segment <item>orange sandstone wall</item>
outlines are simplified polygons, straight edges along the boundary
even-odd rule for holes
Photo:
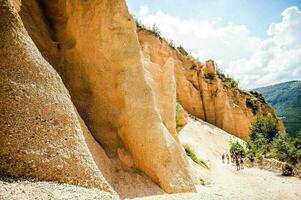
[[[147,57],[152,63],[162,70],[165,70],[165,62],[174,62],[174,71],[176,82],[176,90],[177,100],[183,107],[187,111],[191,114],[199,118],[217,126],[230,133],[243,139],[247,139],[249,127],[254,116],[253,111],[246,105],[247,94],[246,94],[235,88],[229,88],[225,87],[223,81],[217,77],[215,65],[213,61],[208,61],[205,63],[201,63],[183,55],[171,47],[168,43],[152,34],[148,31],[142,29],[138,29],[138,36],[144,57]],[[259,109],[263,111],[274,113],[272,109],[269,105],[263,103],[259,103]],[[209,73],[215,75],[212,80],[206,79],[205,75]]]

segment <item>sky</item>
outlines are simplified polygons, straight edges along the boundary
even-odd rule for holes
[[[134,15],[144,24],[150,26],[154,24],[159,28],[163,36],[172,41],[177,45],[182,45],[196,57],[203,61],[211,59],[215,60],[219,68],[239,81],[240,87],[246,89],[250,89],[292,80],[301,80],[301,0],[127,0],[128,5],[130,12]]]

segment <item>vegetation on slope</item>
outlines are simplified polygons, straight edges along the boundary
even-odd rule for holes
[[[218,69],[217,72],[217,77],[223,82],[225,87],[230,88],[237,88],[238,90],[238,85],[239,85],[238,81],[237,81],[228,75],[225,75],[222,71]]]
[[[207,169],[209,169],[208,165],[202,160],[196,156],[195,152],[194,151],[189,145],[185,144],[183,146],[187,155],[196,163],[201,166]]]
[[[270,86],[256,89],[255,90],[263,94],[269,104],[276,110],[276,114],[278,117],[282,117],[286,127],[287,131],[290,135],[296,135],[296,132],[301,129],[301,81],[293,81]]]
[[[293,137],[286,135],[280,133],[277,127],[277,120],[270,114],[265,114],[259,113],[252,123],[250,128],[249,139],[247,140],[248,156],[250,158],[255,158],[262,159],[263,157],[270,158],[275,158],[279,160],[289,162],[295,165],[299,161],[301,161],[301,131],[298,132],[295,137]]]
[[[189,52],[182,46],[181,45],[177,47],[172,40],[169,40],[163,37],[160,30],[159,29],[155,24],[151,27],[147,26],[143,24],[137,19],[135,18],[137,28],[139,29],[137,30],[142,30],[147,32],[153,35],[161,40],[166,42],[172,49],[176,51],[180,54],[187,58],[196,62],[200,62],[199,61],[197,58],[193,57],[191,53]]]
[[[234,141],[230,141],[230,152],[233,156],[233,154],[237,154],[242,155],[243,159],[246,155],[246,151],[244,147],[237,141],[233,142]]]

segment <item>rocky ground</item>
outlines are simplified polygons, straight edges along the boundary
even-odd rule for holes
[[[90,200],[95,199],[108,200],[112,200],[112,195],[102,191],[94,189],[88,189],[80,187],[65,184],[61,184],[52,182],[48,182],[31,180],[24,180],[26,179],[18,180],[14,179],[5,177],[0,177],[0,200],[61,200]]]

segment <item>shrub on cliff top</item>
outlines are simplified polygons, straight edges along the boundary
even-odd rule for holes
[[[249,93],[259,100],[260,102],[265,103],[266,103],[266,101],[262,94],[256,91],[251,90]]]
[[[169,40],[163,37],[159,28],[155,24],[151,27],[145,25],[141,23],[138,19],[134,17],[136,24],[137,28],[145,31],[152,34],[157,37],[161,40],[165,41],[171,48],[177,51],[182,55],[186,57],[191,60],[198,62],[199,62],[199,60],[191,55],[184,47],[180,45],[181,46],[176,47],[176,46],[172,40]]]
[[[259,107],[257,98],[256,98],[251,95],[249,96],[247,96],[246,103],[247,107],[251,108],[253,114],[255,115],[258,111]]]
[[[246,103],[247,107],[251,108],[254,115],[259,111],[259,103],[266,103],[266,101],[262,94],[261,94],[256,91],[251,91],[247,92],[243,92],[245,93],[240,92],[243,94],[247,96],[246,101]]]
[[[225,87],[230,88],[238,88],[238,81],[234,80],[233,78],[228,75],[226,75],[219,69],[217,69],[217,77],[223,82]]]
[[[182,55],[187,56],[190,54],[185,50],[183,46],[179,45],[181,46],[177,47],[177,49]]]
[[[215,78],[215,74],[213,73],[208,73],[204,75],[205,79],[210,80],[214,80]]]

